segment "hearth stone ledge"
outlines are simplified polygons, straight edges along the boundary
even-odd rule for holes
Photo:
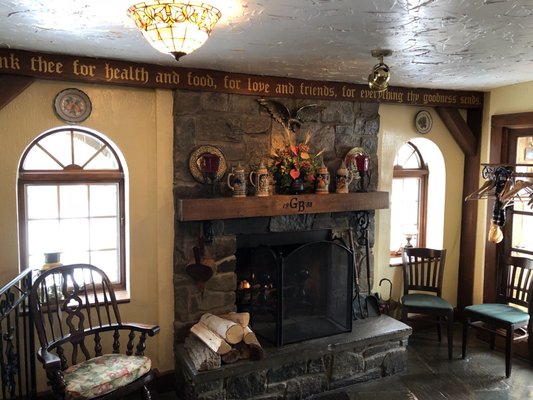
[[[307,341],[276,348],[262,341],[265,351],[265,359],[258,361],[243,360],[216,370],[197,372],[182,344],[176,346],[176,367],[177,391],[180,398],[187,400],[240,400],[305,399],[315,394],[395,374],[407,369],[407,357],[406,350],[408,339],[412,331],[409,326],[386,315],[353,321],[352,332]]]

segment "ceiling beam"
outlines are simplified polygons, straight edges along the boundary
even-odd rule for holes
[[[443,122],[451,134],[466,156],[472,156],[476,154],[478,144],[476,137],[457,109],[445,107],[436,107],[435,109]]]
[[[5,74],[0,74],[0,86],[2,89],[0,92],[0,110],[8,104],[28,87],[36,79],[32,77],[7,75]]]

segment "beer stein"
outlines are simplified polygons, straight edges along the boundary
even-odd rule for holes
[[[236,167],[232,167],[231,171],[228,175],[227,180],[227,185],[233,192],[233,197],[246,197],[246,178],[244,169],[239,163]]]
[[[327,168],[322,164],[317,170],[317,174],[315,184],[315,193],[318,194],[328,194],[329,192],[330,175]]]
[[[259,166],[255,171],[251,171],[249,177],[251,185],[256,188],[255,196],[259,196],[263,197],[265,196],[269,196],[269,172],[262,161]]]
[[[335,193],[349,193],[349,185],[353,179],[353,175],[347,168],[343,160],[336,172],[336,177],[335,181],[336,187]]]

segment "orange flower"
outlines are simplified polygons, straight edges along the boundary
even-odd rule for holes
[[[309,153],[305,152],[302,152],[300,155],[301,158],[305,160],[309,159],[310,158]]]

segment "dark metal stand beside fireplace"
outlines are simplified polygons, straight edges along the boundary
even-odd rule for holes
[[[352,312],[351,307],[353,276],[353,259],[351,250],[337,241],[327,240],[330,231],[287,232],[237,236],[237,265],[236,270],[238,279],[237,300],[238,311],[249,311],[254,332],[275,345],[279,346],[352,331]]]

